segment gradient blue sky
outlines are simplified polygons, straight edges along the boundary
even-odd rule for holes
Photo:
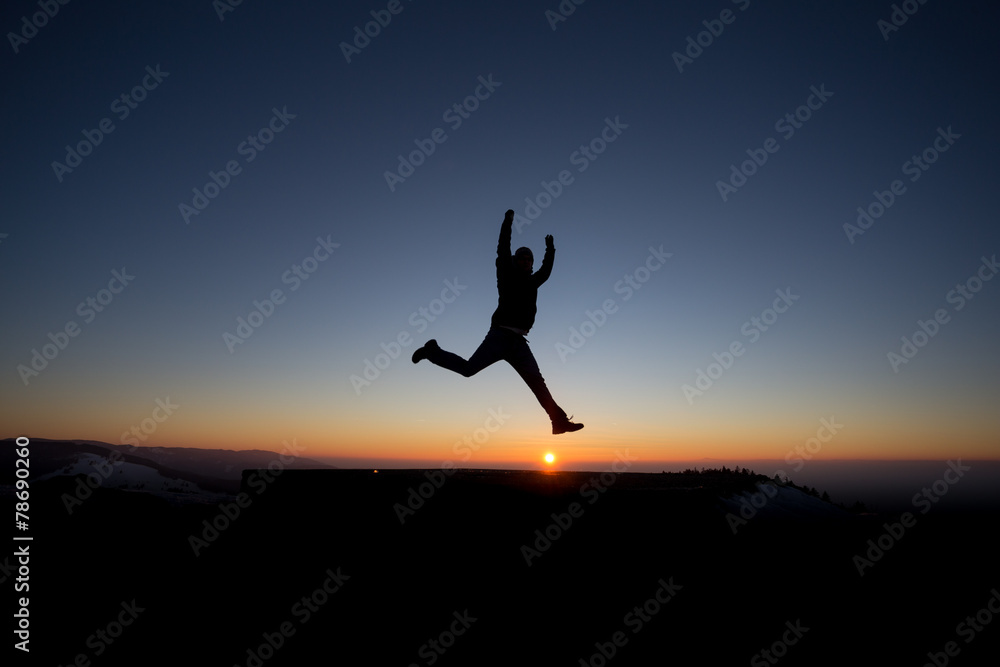
[[[244,2],[221,17],[210,1],[63,5],[27,42],[5,44],[2,114],[8,128],[0,168],[5,194],[0,246],[5,315],[0,382],[4,433],[120,442],[135,427],[139,444],[276,449],[293,437],[311,456],[535,466],[550,448],[567,467],[609,464],[622,447],[642,461],[780,458],[817,435],[825,418],[844,425],[822,443],[823,458],[996,458],[1000,451],[998,404],[1000,281],[984,281],[960,310],[949,294],[1000,252],[996,211],[998,11],[990,2],[924,4],[886,39],[877,22],[891,20],[892,3],[586,2],[552,29],[556,0],[496,3],[410,2],[348,63],[341,49],[387,2]],[[556,399],[587,428],[554,440],[544,413],[513,371],[501,363],[468,380],[408,357],[428,337],[467,357],[483,338],[497,300],[493,261],[500,220],[509,207],[518,213],[565,169],[574,180],[513,241],[541,253],[545,234],[555,235],[554,274],[540,292],[531,345]],[[188,224],[178,209],[233,159],[241,172]],[[232,353],[223,337],[277,288],[286,300]],[[852,244],[844,228],[898,178],[907,190]],[[439,127],[446,138],[406,180],[389,189],[384,175]],[[909,362],[894,369],[887,357],[941,308],[948,319]],[[115,127],[72,172],[57,177],[52,166],[107,117]],[[724,201],[717,185],[771,137],[778,149]],[[25,382],[19,369],[71,322],[80,329],[38,375]],[[282,276],[315,250],[318,237],[340,245],[294,292]],[[687,399],[684,388],[735,342],[744,350],[703,394]],[[575,354],[559,354],[572,332],[609,298],[616,309]],[[295,116],[251,162],[239,145],[270,123],[276,109]],[[350,381],[401,335],[412,342],[360,392]],[[77,305],[99,294],[122,268],[135,278],[91,321]],[[953,134],[947,150],[914,182],[904,163],[933,146],[940,128]],[[112,103],[158,68],[167,74],[124,119]],[[672,256],[627,300],[620,284],[661,247]],[[480,77],[500,83],[457,128],[444,113],[476,92]],[[775,123],[809,102],[813,88],[831,93],[790,136]],[[775,300],[778,289],[799,297],[758,337],[747,333]],[[37,3],[7,2],[0,22],[5,32],[20,32]],[[675,55],[707,28],[725,29],[679,72]],[[583,163],[577,151],[600,137],[608,119],[621,123],[615,141]],[[420,308],[435,308],[447,280],[464,286],[433,322],[420,323]],[[455,447],[468,436],[478,449]]]

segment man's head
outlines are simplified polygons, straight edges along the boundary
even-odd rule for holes
[[[526,247],[520,247],[514,252],[513,260],[514,268],[519,271],[529,274],[532,272],[533,264],[533,255],[530,249]]]

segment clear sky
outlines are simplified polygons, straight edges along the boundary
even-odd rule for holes
[[[625,447],[639,461],[780,459],[807,444],[822,458],[997,458],[1000,452],[998,224],[997,7],[987,2],[882,3],[648,2],[268,2],[72,3],[61,5],[16,0],[2,8],[5,140],[0,166],[4,194],[0,246],[4,310],[0,387],[4,434],[156,445],[275,449],[294,438],[306,456],[536,468],[547,450],[565,467],[607,467]],[[546,415],[513,370],[502,362],[469,379],[408,358],[428,337],[467,357],[485,336],[496,301],[494,257],[500,222],[509,207],[517,212],[514,246],[529,245],[540,263],[546,233],[555,236],[555,270],[539,292],[537,321],[528,338],[555,399],[587,428],[554,438]]]

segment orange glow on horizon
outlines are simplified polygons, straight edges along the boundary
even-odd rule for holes
[[[300,406],[248,416],[245,406],[216,405],[201,411],[197,402],[177,401],[179,407],[168,420],[153,423],[151,401],[137,400],[103,413],[95,407],[88,415],[53,422],[50,415],[27,411],[18,435],[48,439],[87,440],[144,447],[192,447],[206,449],[285,451],[287,442],[296,445],[300,456],[344,467],[358,465],[369,468],[434,467],[528,469],[607,470],[621,452],[633,458],[635,470],[656,468],[658,463],[708,466],[755,460],[784,461],[802,456],[805,461],[864,460],[998,460],[995,432],[985,420],[935,426],[914,418],[912,424],[895,415],[837,420],[836,434],[824,430],[818,414],[769,421],[731,416],[724,420],[678,419],[666,427],[638,423],[618,425],[608,418],[592,420],[582,432],[557,436],[549,435],[544,417],[518,411],[499,428],[487,428],[486,413],[467,412],[455,417],[429,416],[416,419],[379,420],[360,411],[349,414],[334,410],[321,413],[313,406]],[[553,445],[560,447],[557,458]]]

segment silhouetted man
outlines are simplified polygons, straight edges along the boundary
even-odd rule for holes
[[[551,234],[545,237],[546,249],[540,270],[532,274],[533,258],[531,250],[525,247],[518,248],[512,257],[510,248],[514,210],[508,210],[502,223],[498,242],[496,263],[498,294],[498,306],[492,316],[491,327],[482,343],[468,361],[453,353],[442,350],[433,338],[412,354],[412,362],[416,363],[425,358],[437,365],[469,377],[499,360],[507,361],[516,370],[532,391],[551,419],[553,435],[583,429],[583,424],[573,422],[552,398],[525,337],[534,323],[538,288],[548,279],[552,268],[555,251]]]

